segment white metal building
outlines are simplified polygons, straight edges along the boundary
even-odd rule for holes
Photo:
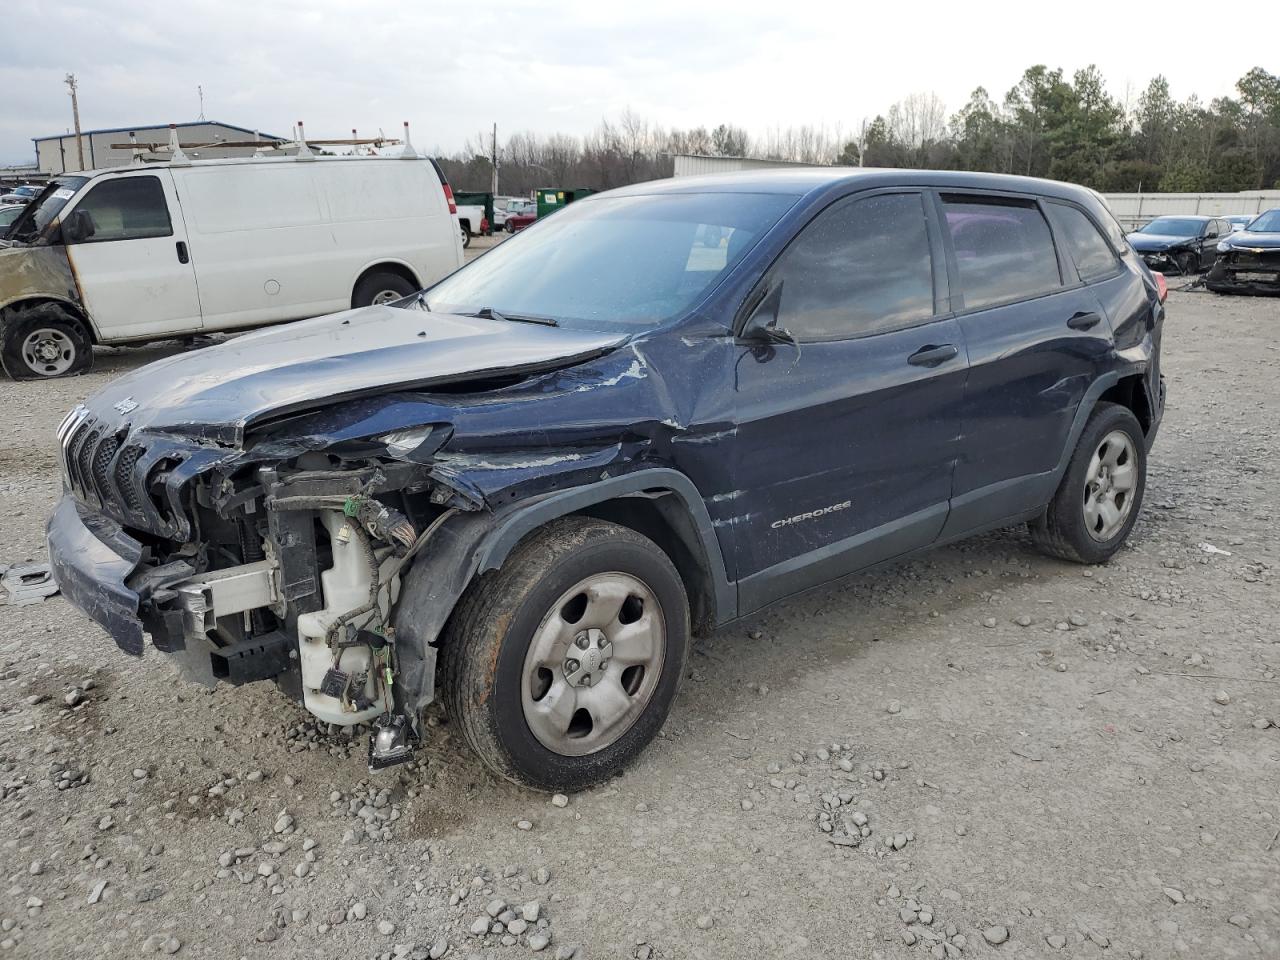
[[[34,139],[38,169],[42,172],[52,174],[125,165],[132,161],[132,153],[128,146],[131,132],[141,144],[168,144],[169,124],[153,125],[82,131],[84,166],[80,166],[75,133],[71,132]],[[180,141],[190,159],[209,159],[252,156],[254,147],[218,147],[219,142],[271,141],[281,142],[285,139],[238,126],[214,121],[198,121],[176,124]],[[164,159],[161,154],[143,153],[143,159]],[[188,144],[201,145],[193,149],[186,149]]]
[[[677,177],[708,175],[747,170],[781,167],[802,167],[811,165],[787,161],[729,157],[718,157],[678,154],[673,157],[673,177]]]

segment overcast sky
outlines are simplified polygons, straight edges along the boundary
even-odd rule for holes
[[[6,40],[0,63],[0,161],[33,160],[31,138],[65,131],[73,122],[63,75],[73,70],[79,81],[83,129],[189,121],[198,117],[197,84],[204,85],[206,117],[283,136],[300,117],[313,138],[348,136],[350,128],[393,135],[409,119],[417,147],[449,153],[496,120],[501,138],[517,130],[581,133],[628,108],[665,127],[734,123],[754,134],[802,122],[848,131],[912,92],[936,92],[953,112],[979,84],[1000,100],[1028,65],[1041,62],[1071,70],[1098,63],[1115,97],[1133,102],[1152,75],[1165,73],[1177,98],[1224,96],[1250,66],[1248,42],[1207,49],[1196,32],[1159,13],[1120,15],[1116,3],[1078,0],[1069,7],[988,0],[865,4],[800,0],[779,3],[709,0],[567,0],[558,4],[500,0],[441,4],[414,0],[186,0],[164,3],[147,0],[4,0],[0,31]]]

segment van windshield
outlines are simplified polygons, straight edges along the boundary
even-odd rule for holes
[[[75,176],[64,176],[51,181],[25,208],[4,234],[4,239],[30,242],[41,236],[67,203],[90,178]]]
[[[797,200],[792,196],[764,194],[680,193],[583,199],[534,224],[436,285],[425,294],[424,301],[432,311],[467,314],[489,311],[514,318],[552,320],[563,326],[601,330],[646,330],[689,311],[736,263],[763,233]]]

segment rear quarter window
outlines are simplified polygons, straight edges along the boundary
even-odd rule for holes
[[[1065,246],[1075,264],[1080,280],[1088,282],[1111,276],[1118,269],[1118,260],[1110,245],[1090,219],[1081,211],[1073,207],[1057,203],[1049,203],[1047,208],[1059,241]]]
[[[965,308],[972,309],[1041,296],[1061,287],[1062,283],[1055,249],[1049,226],[1034,201],[1008,198],[990,198],[965,195],[943,195],[945,217],[955,256]]]

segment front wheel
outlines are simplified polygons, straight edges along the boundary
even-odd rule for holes
[[[1146,460],[1144,434],[1136,418],[1128,408],[1105,402],[1092,411],[1061,483],[1045,513],[1030,525],[1034,544],[1043,552],[1062,559],[1091,564],[1106,562],[1120,549],[1136,522],[1145,490]]]
[[[83,323],[58,304],[44,303],[33,306],[12,308],[0,314],[0,365],[13,380],[47,379],[84,373],[93,365],[92,343]]]
[[[442,644],[441,680],[448,712],[459,725],[466,740],[490,769],[513,782],[549,791],[576,791],[603,781],[629,764],[657,733],[668,714],[684,668],[690,633],[688,603],[683,583],[670,559],[655,543],[628,528],[601,520],[573,517],[551,523],[518,546],[501,568],[474,584],[451,619]]]

